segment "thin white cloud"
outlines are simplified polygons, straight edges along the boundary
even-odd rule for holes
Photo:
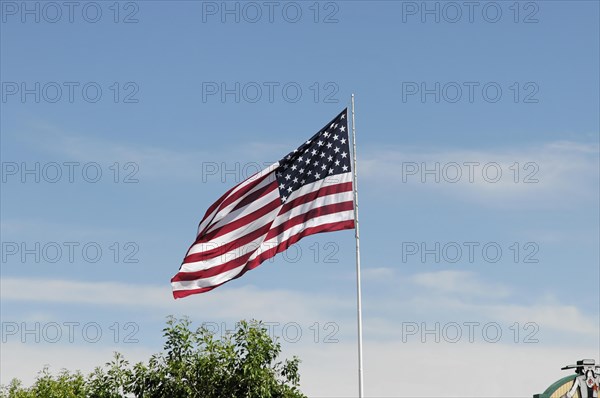
[[[386,146],[366,148],[360,154],[360,177],[377,185],[377,189],[400,189],[404,186],[410,186],[412,192],[430,195],[431,191],[470,202],[492,206],[508,206],[516,204],[528,206],[562,206],[574,201],[597,200],[599,148],[597,144],[566,141],[555,141],[535,146],[484,150],[441,149],[432,151],[427,148],[402,148],[394,150]],[[81,162],[94,161],[110,164],[117,162],[136,162],[139,166],[139,177],[191,180],[238,182],[277,160],[294,148],[285,144],[274,142],[247,142],[242,145],[231,145],[221,153],[186,148],[178,150],[103,140],[76,133],[67,133],[52,126],[40,125],[21,137],[42,151]],[[434,169],[437,163],[440,172],[427,174],[424,169]],[[498,170],[502,171],[497,182],[489,182],[495,180]],[[457,164],[461,174],[457,179]],[[434,173],[440,179],[436,184]]]
[[[412,277],[412,281],[418,286],[433,291],[444,294],[467,294],[472,296],[492,298],[503,298],[507,297],[511,294],[511,290],[506,287],[497,284],[493,285],[488,284],[472,272],[448,270],[444,271],[421,273],[417,274]]]
[[[318,294],[295,291],[258,289],[250,286],[217,290],[209,294],[173,301],[169,286],[139,285],[111,282],[81,282],[77,281],[17,278],[4,278],[0,281],[1,293],[0,298],[5,306],[19,302],[68,303],[88,304],[100,307],[130,309],[153,312],[158,309],[170,314],[202,314],[203,320],[233,319],[238,320],[249,316],[267,321],[280,322],[295,321],[306,325],[318,321],[334,320],[341,325],[350,325],[353,321],[354,301],[328,293]],[[469,272],[453,271],[443,271],[417,274],[409,278],[395,277],[387,271],[383,271],[389,281],[396,281],[400,278],[404,279],[406,292],[394,292],[398,285],[386,290],[391,294],[380,294],[365,300],[366,315],[376,319],[384,314],[402,314],[403,320],[395,317],[385,319],[374,331],[397,330],[398,323],[422,313],[421,319],[443,319],[450,313],[464,321],[471,319],[494,320],[508,324],[534,322],[543,330],[563,333],[565,339],[569,336],[598,336],[597,319],[582,312],[579,308],[546,298],[527,304],[515,303],[511,289],[497,283],[490,283]],[[23,294],[24,287],[28,287],[28,294]]]
[[[361,280],[367,280],[372,281],[383,282],[389,279],[394,277],[395,275],[394,269],[387,267],[378,267],[374,268],[361,268]]]
[[[405,194],[440,194],[468,202],[491,206],[507,206],[548,207],[567,206],[584,201],[598,201],[599,159],[598,144],[559,141],[534,146],[493,150],[475,150],[443,149],[432,152],[426,148],[403,148],[397,149],[371,148],[361,153],[361,177],[375,189],[400,190]]]
[[[184,148],[172,149],[141,144],[140,145],[99,138],[74,132],[65,132],[53,126],[39,124],[30,130],[19,135],[19,140],[24,140],[39,151],[55,157],[59,156],[69,161],[90,162],[97,162],[106,167],[118,162],[123,166],[128,162],[136,163],[140,170],[134,174],[136,178],[164,178],[191,181],[205,181],[219,182],[221,177],[226,177],[227,182],[237,183],[278,160],[293,149],[281,143],[269,142],[247,142],[242,145],[231,143],[220,151],[208,150],[201,148]],[[131,173],[134,169],[128,168],[123,173]]]
[[[250,316],[268,321],[290,321],[290,314],[293,314],[294,321],[308,324],[317,320],[331,318],[332,313],[353,307],[351,303],[330,295],[307,295],[301,292],[294,292],[283,290],[263,290],[250,286],[217,290],[208,294],[177,300],[173,300],[170,286],[142,285],[113,282],[92,282],[21,278],[4,278],[0,281],[1,293],[0,298],[5,306],[10,302],[28,302],[61,303],[67,305],[71,303],[86,304],[102,307],[130,309],[153,312],[158,309],[174,314],[182,313],[201,314],[204,320],[221,319],[242,319]],[[23,288],[28,288],[27,294],[23,294]]]

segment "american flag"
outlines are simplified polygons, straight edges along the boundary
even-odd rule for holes
[[[171,280],[174,298],[179,298],[208,291],[240,276],[281,252],[304,237],[313,234],[354,228],[354,212],[353,191],[346,108],[341,113],[301,146],[277,162],[230,189],[207,210],[199,225],[196,239],[189,249],[178,272]]]

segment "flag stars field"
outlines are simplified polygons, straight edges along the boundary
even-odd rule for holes
[[[312,183],[323,178],[349,171],[349,164],[342,164],[342,160],[347,158],[349,150],[346,128],[345,124],[346,116],[343,112],[336,121],[330,124],[328,128],[322,130],[300,147],[282,159],[280,169],[277,173],[282,202],[287,201],[290,194],[308,183]],[[283,174],[281,170],[291,170],[292,174]],[[317,156],[319,160],[311,160]]]

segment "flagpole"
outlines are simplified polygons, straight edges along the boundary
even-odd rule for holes
[[[358,207],[359,209],[358,198],[357,167],[356,146],[355,117],[355,107],[354,94],[352,94],[351,99],[352,127],[353,156],[354,202],[355,237],[356,239],[356,266],[357,288],[357,310],[358,332],[358,361],[359,393],[359,398],[364,396],[363,378],[362,325],[362,308],[361,287],[360,264],[360,249],[359,226]]]

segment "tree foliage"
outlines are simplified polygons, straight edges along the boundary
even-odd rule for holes
[[[193,332],[190,328],[191,323],[187,318],[179,319],[170,316],[162,333],[165,338],[164,351],[154,355],[145,363],[140,362],[132,366],[120,353],[115,353],[113,359],[102,367],[98,367],[86,377],[78,371],[73,373],[63,370],[54,377],[46,367],[39,373],[32,387],[23,387],[20,381],[15,379],[1,389],[0,398],[30,398],[35,397],[58,398],[89,398],[146,397],[150,398],[169,397],[186,397],[221,398],[226,397],[297,398],[305,396],[299,391],[299,360],[296,356],[290,360],[278,361],[281,345],[269,336],[267,329],[262,323],[255,321],[241,321],[234,332],[218,338],[215,334],[202,327]]]

